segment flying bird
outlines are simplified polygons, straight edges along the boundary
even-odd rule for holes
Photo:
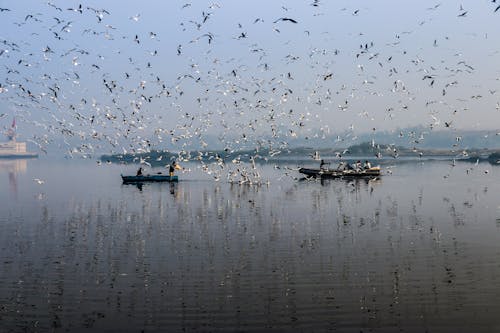
[[[202,35],[201,37],[208,37],[208,44],[211,44],[213,40],[214,36],[212,33],[208,32],[208,33]]]
[[[69,8],[66,10],[77,12],[79,12],[81,15],[83,12],[82,4],[79,4],[78,8]]]
[[[48,3],[47,1],[47,5],[48,5],[56,9],[57,10],[62,12],[62,8],[58,7],[49,1]]]
[[[291,18],[290,18],[282,17],[284,18],[280,18],[274,21],[273,23],[276,23],[280,21],[286,21],[297,24],[298,22],[295,20]]]
[[[434,10],[441,6],[441,3],[439,3],[434,6],[426,9],[429,10]]]
[[[45,181],[38,178],[34,178],[33,181],[34,181],[38,184],[41,185],[45,183]]]

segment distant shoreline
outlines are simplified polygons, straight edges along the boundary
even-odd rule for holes
[[[104,162],[127,164],[138,164],[142,161],[155,166],[164,166],[174,160],[189,161],[201,161],[205,163],[213,161],[222,161],[226,163],[236,160],[243,162],[249,162],[253,159],[256,163],[277,162],[315,162],[314,157],[323,159],[330,162],[344,160],[348,161],[362,159],[386,161],[387,160],[420,160],[439,159],[472,162],[488,162],[495,164],[500,164],[500,149],[456,149],[452,150],[440,149],[420,149],[383,145],[373,146],[366,143],[343,149],[317,149],[306,147],[290,148],[279,150],[262,149],[233,151],[222,150],[202,151],[189,151],[180,153],[158,150],[153,150],[148,152],[102,155],[99,159]]]

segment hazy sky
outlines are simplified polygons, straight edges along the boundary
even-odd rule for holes
[[[20,136],[44,147],[64,139],[75,152],[99,148],[110,151],[137,150],[161,147],[180,148],[187,143],[205,147],[206,135],[217,135],[224,145],[255,144],[264,137],[278,143],[295,138],[318,137],[349,131],[360,132],[388,130],[423,125],[431,130],[481,129],[496,130],[500,112],[500,57],[499,50],[500,12],[492,1],[310,1],[143,1],[139,2],[109,1],[0,1],[0,125],[7,128],[16,116]]]

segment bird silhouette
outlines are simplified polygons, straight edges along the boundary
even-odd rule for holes
[[[276,23],[280,21],[285,21],[297,24],[299,22],[297,21],[296,20],[291,18],[283,17],[284,18],[280,18],[274,21],[273,23]]]

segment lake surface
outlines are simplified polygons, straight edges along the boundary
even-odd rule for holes
[[[201,171],[196,163],[182,164],[192,172],[180,173],[181,182],[174,184],[122,185],[119,173],[133,174],[138,166],[100,165],[90,160],[41,160],[0,161],[0,332],[95,332],[187,331],[290,332],[500,332],[500,167],[488,164],[458,163],[453,167],[449,161],[383,161],[384,177],[374,181],[303,181],[294,164],[258,165],[260,175],[270,183],[259,186],[230,184]]]

